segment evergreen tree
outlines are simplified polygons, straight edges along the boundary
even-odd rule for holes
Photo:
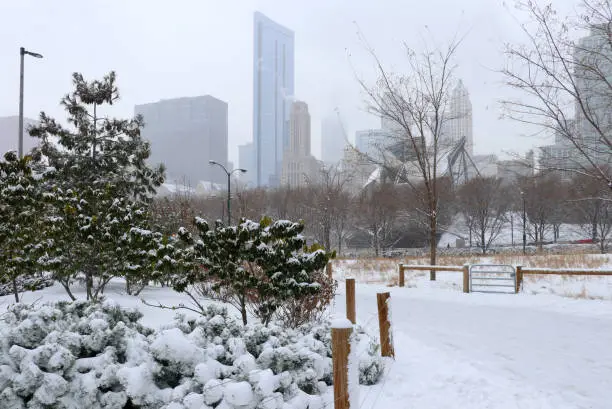
[[[44,214],[44,201],[40,183],[34,168],[40,165],[41,154],[36,151],[19,159],[15,151],[9,151],[0,162],[0,283],[12,285],[15,301],[19,303],[19,291],[28,280],[31,284],[39,271],[38,258],[42,256],[47,248],[49,243],[45,241],[44,230],[45,219]]]
[[[178,291],[187,292],[193,300],[196,294],[230,303],[240,311],[243,323],[247,324],[247,315],[248,309],[265,324],[269,323],[277,309],[287,300],[320,291],[320,285],[315,282],[314,273],[324,268],[332,255],[321,249],[309,252],[305,246],[305,239],[301,234],[304,228],[304,224],[287,221],[272,222],[268,217],[256,222],[243,219],[238,226],[226,226],[218,220],[212,230],[205,220],[197,218],[195,223],[198,233],[197,239],[185,229],[181,229],[179,236],[187,246],[183,251],[181,268],[174,271],[171,278],[174,288]]]
[[[103,106],[115,103],[120,98],[115,83],[115,75],[112,71],[100,81],[86,82],[78,72],[73,75],[74,91],[64,97],[61,102],[67,112],[71,129],[64,127],[44,113],[40,114],[40,124],[30,130],[30,134],[41,139],[42,152],[56,172],[56,183],[54,190],[56,217],[62,219],[64,227],[54,233],[55,244],[53,254],[49,254],[49,259],[55,262],[57,279],[62,283],[71,297],[70,286],[74,280],[82,276],[85,282],[88,299],[96,299],[103,291],[110,278],[123,274],[126,250],[121,245],[130,243],[125,239],[133,227],[146,227],[146,209],[156,188],[163,182],[163,167],[151,168],[145,163],[150,154],[149,144],[141,136],[140,130],[144,125],[142,116],[127,120],[110,118],[100,115],[99,111]]]

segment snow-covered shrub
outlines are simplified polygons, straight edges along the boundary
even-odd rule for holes
[[[40,275],[42,276],[24,277],[20,277],[16,279],[17,288],[18,292],[32,291],[36,291],[44,289],[53,286],[54,280],[48,276]],[[11,294],[14,292],[12,283],[8,283],[6,284],[0,284],[0,296],[3,296]]]
[[[188,319],[182,315],[156,332],[139,325],[140,312],[123,309],[111,302],[100,304],[62,302],[35,306],[16,305],[4,315],[0,325],[0,408],[121,408],[125,407],[158,409],[167,408],[274,408],[319,407],[332,382],[330,324],[311,324],[287,330],[278,325],[249,325],[245,327],[229,316],[225,307],[210,305],[198,319]],[[361,383],[376,383],[382,372],[382,362],[370,338],[358,329],[356,333]]]

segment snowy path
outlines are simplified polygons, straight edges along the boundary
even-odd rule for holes
[[[397,359],[391,366],[385,384],[361,390],[360,408],[498,408],[609,409],[612,405],[612,304],[608,302],[566,300],[556,297],[552,305],[543,296],[529,296],[444,293],[429,294],[420,290],[378,287],[357,284],[357,320],[374,334],[378,331],[375,291],[391,291],[395,345]],[[341,290],[336,303],[336,313],[344,312],[344,295]],[[589,315],[589,309],[598,310]]]

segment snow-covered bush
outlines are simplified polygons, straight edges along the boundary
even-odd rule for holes
[[[151,408],[156,409],[247,408],[275,408],[318,407],[332,380],[330,328],[328,324],[312,325],[286,330],[273,324],[267,327],[259,324],[244,327],[229,316],[225,307],[209,306],[201,317],[190,319],[180,316],[156,332],[139,325],[140,312],[123,309],[112,303],[94,304],[76,302],[49,304],[35,306],[17,305],[4,314],[0,326],[0,408]],[[360,348],[360,382],[375,383],[382,373],[382,361],[375,348],[369,348],[371,341],[362,331],[356,331],[357,339],[367,348]]]
[[[54,280],[48,276],[40,275],[41,276],[25,277],[21,277],[16,279],[17,290],[19,293],[27,291],[36,291],[41,290],[48,287],[53,286]],[[0,296],[4,296],[6,295],[13,294],[14,291],[12,282],[5,284],[0,284]]]

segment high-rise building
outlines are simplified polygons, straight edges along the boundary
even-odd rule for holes
[[[290,136],[288,145],[283,154],[283,159],[281,175],[281,184],[286,186],[295,187],[303,186],[310,182],[314,182],[318,176],[319,166],[319,162],[311,154],[311,118],[308,110],[308,106],[305,102],[299,101],[294,101],[291,107],[290,124]]]
[[[254,15],[254,66],[253,137],[255,154],[256,182],[258,186],[276,186],[279,182],[282,164],[283,153],[289,142],[289,126],[291,101],[294,94],[294,33],[257,11]]]
[[[344,149],[347,143],[344,129],[339,117],[336,115],[330,115],[322,119],[321,128],[321,158],[326,165],[334,165],[339,164],[343,157],[344,153]]]
[[[166,167],[167,179],[185,182],[194,187],[201,181],[227,184],[227,177],[221,168],[209,165],[209,160],[213,160],[227,167],[228,161],[228,107],[227,103],[209,95],[204,96],[176,98],[135,106],[135,114],[143,116],[145,124],[142,134],[151,144],[151,163],[163,163]]]
[[[356,132],[355,143],[356,141],[356,147],[359,152],[364,155],[370,160],[378,163],[384,161],[388,150],[391,145],[396,142],[392,135],[391,131],[384,129],[368,129],[366,130],[360,130]]]
[[[461,79],[453,90],[450,98],[448,111],[444,113],[444,120],[440,140],[443,149],[452,150],[462,138],[465,138],[465,150],[469,155],[473,155],[473,135],[472,112],[472,107],[468,92]]]
[[[581,149],[586,151],[595,163],[609,165],[611,161],[610,146],[605,137],[609,141],[612,136],[612,92],[609,81],[612,76],[612,48],[610,44],[609,29],[606,25],[593,25],[589,34],[579,40],[574,52],[576,63],[574,73],[577,91],[581,98],[575,102],[577,136],[582,144]],[[582,158],[582,165],[586,167],[592,166]]]
[[[239,175],[240,180],[246,184],[256,184],[256,173],[255,158],[254,147],[253,142],[238,146],[239,152],[239,167],[243,169],[247,170],[247,172]]]
[[[11,150],[18,151],[18,140],[19,116],[0,117],[0,158],[7,152]],[[37,124],[37,121],[28,118],[24,118],[23,143],[23,150],[24,154],[28,152],[39,144],[40,140],[30,136],[27,130],[29,126],[33,126]]]

